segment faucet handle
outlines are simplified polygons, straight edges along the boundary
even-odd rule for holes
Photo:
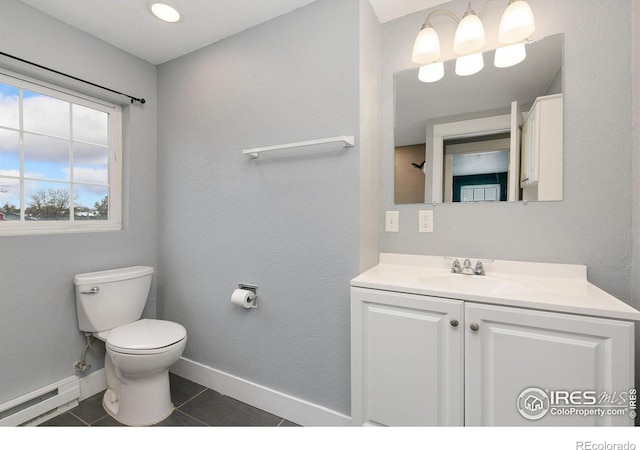
[[[475,270],[474,271],[476,275],[479,275],[484,276],[485,272],[483,263],[492,263],[494,259],[481,259],[476,262]]]
[[[444,259],[447,260],[453,261],[453,262],[451,270],[452,273],[460,273],[462,272],[462,268],[458,259],[456,258],[450,257],[446,257],[445,255]]]

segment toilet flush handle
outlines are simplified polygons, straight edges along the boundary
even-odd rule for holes
[[[97,294],[99,291],[99,287],[95,286],[90,289],[91,290],[85,291],[81,291],[81,294]]]

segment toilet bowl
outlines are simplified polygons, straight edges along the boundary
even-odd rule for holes
[[[175,408],[171,402],[168,370],[170,366],[180,358],[186,344],[186,329],[177,323],[159,320],[143,319],[117,328],[105,333],[95,333],[96,337],[105,340],[106,351],[105,362],[105,369],[107,380],[107,389],[103,397],[103,406],[108,413],[121,423],[132,426],[143,426],[156,424],[169,416]]]
[[[74,277],[79,328],[105,342],[105,372],[107,388],[103,397],[103,406],[107,413],[123,424],[133,426],[143,426],[156,424],[170,415],[174,408],[170,398],[169,367],[180,358],[187,341],[187,333],[182,325],[167,320],[140,319],[149,291],[153,268],[140,266],[81,274]]]

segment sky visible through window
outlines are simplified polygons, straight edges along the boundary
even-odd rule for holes
[[[92,209],[108,195],[109,120],[108,113],[22,88],[22,106],[24,173],[24,201],[27,208],[33,193],[44,190],[73,190],[76,205]],[[0,208],[7,204],[20,208],[20,177],[21,173],[20,152],[20,113],[19,88],[0,82]]]

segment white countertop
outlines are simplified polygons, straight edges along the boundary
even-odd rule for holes
[[[629,320],[640,320],[640,312],[632,307],[595,286],[587,280],[586,266],[580,265],[537,263],[496,260],[485,264],[486,276],[451,274],[452,261],[440,256],[409,255],[381,253],[378,265],[351,280],[351,286],[456,299],[466,301],[550,311]],[[457,258],[462,266],[465,258]],[[478,259],[471,259],[473,268]]]

